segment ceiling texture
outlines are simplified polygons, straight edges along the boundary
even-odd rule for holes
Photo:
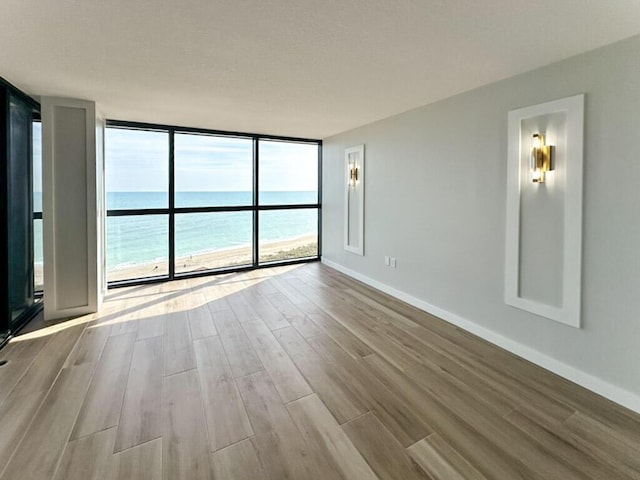
[[[325,137],[560,60],[640,33],[640,0],[178,0],[3,0],[0,6],[0,75],[33,96],[52,95],[94,100],[106,118],[225,130],[313,138]]]

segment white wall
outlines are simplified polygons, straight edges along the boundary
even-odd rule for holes
[[[640,36],[371,124],[324,140],[323,259],[380,286],[387,286],[409,299],[578,382],[640,411],[640,105]],[[504,271],[507,152],[507,111],[581,93],[585,93],[585,129],[582,312],[582,329],[575,329],[504,304]],[[365,257],[354,255],[343,250],[343,178],[344,148],[362,143],[366,144]],[[384,255],[397,257],[397,269],[384,266]]]

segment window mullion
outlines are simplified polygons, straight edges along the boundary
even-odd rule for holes
[[[175,273],[175,173],[175,143],[174,139],[175,129],[169,129],[169,182],[169,254],[169,280],[174,279]]]
[[[257,268],[259,261],[259,246],[258,242],[259,236],[259,137],[253,137],[253,167],[254,171],[253,186],[253,262],[253,266]]]

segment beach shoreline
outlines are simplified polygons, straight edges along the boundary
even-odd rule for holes
[[[176,258],[176,273],[192,273],[209,270],[238,267],[252,264],[252,248],[249,244],[241,247],[233,247]],[[317,255],[317,238],[314,234],[290,239],[260,244],[260,262],[280,261],[295,258],[313,257]],[[124,265],[112,268],[107,273],[108,281],[121,281],[167,275],[168,269],[168,259],[131,265]],[[34,265],[34,273],[36,289],[41,289],[43,284],[43,265],[40,261]]]
[[[251,244],[239,247],[234,247],[176,258],[176,273],[194,273],[213,269],[238,267],[252,264],[253,254]],[[260,244],[260,262],[266,262],[284,260],[295,258],[313,257],[317,255],[317,235],[308,235],[291,239]],[[147,262],[135,265],[118,267],[108,270],[107,276],[109,281],[118,281],[168,275],[168,260],[164,259],[159,261]]]

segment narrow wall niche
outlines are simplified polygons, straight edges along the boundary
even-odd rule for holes
[[[583,134],[584,94],[570,97],[509,112],[505,282],[505,304],[575,327],[580,328],[581,278]]]
[[[344,229],[344,246],[345,250],[355,254],[363,256],[364,252],[364,190],[365,168],[364,145],[359,145],[345,149],[345,169],[344,190],[345,194]]]

